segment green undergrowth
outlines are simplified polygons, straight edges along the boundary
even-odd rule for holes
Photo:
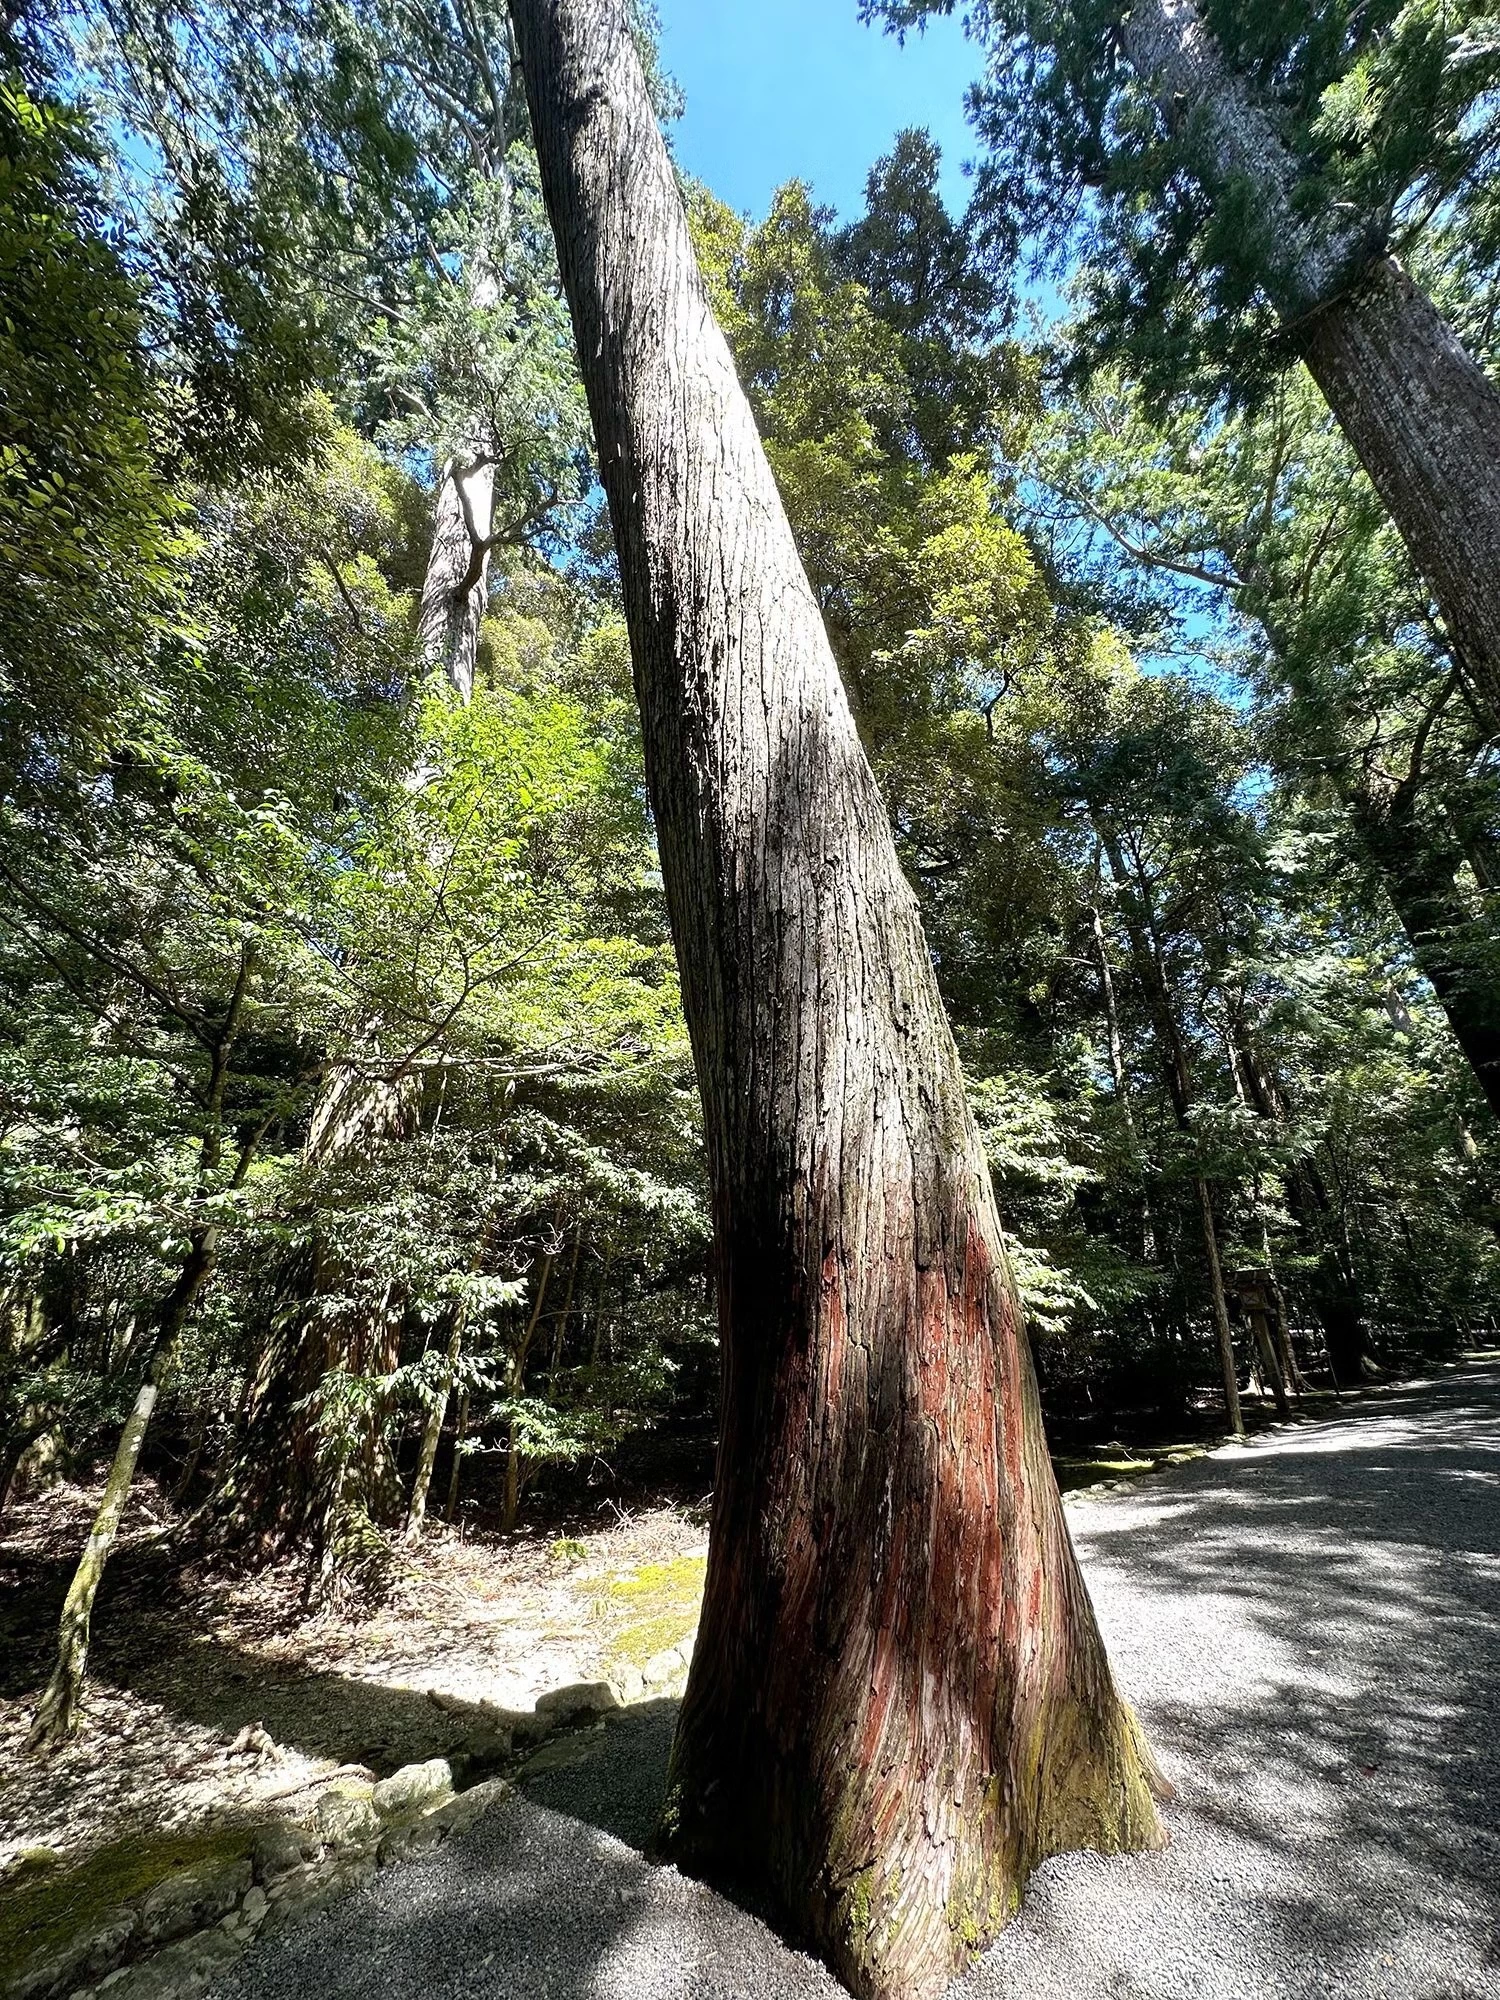
[[[588,1587],[593,1600],[595,1616],[610,1627],[608,1650],[610,1660],[640,1668],[655,1656],[687,1639],[697,1625],[707,1563],[701,1555],[654,1563],[594,1581]]]
[[[124,1837],[98,1850],[81,1863],[31,1870],[0,1891],[0,1990],[24,1967],[60,1952],[85,1929],[179,1870],[215,1863],[229,1864],[250,1853],[260,1826],[242,1822],[234,1826]]]

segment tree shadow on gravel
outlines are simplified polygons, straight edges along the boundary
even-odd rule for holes
[[[630,1846],[580,1819],[516,1796],[421,1861],[384,1873],[370,1889],[333,1908],[321,1921],[255,1945],[209,2000],[466,2000],[842,2000],[843,1990],[820,1965],[788,1950],[764,1925],[670,1868],[652,1866]]]
[[[1145,1889],[1166,1907],[1165,1884],[1201,1930],[1218,1928],[1223,1948],[1258,1968],[1245,1993],[1373,1992],[1447,2000],[1500,1991],[1500,1621],[1500,1369],[1474,1367],[1434,1384],[1384,1392],[1332,1424],[1288,1428],[1248,1453],[1232,1449],[1080,1511],[1074,1526],[1118,1674],[1179,1792],[1172,1851]],[[1157,1992],[1121,1964],[1119,1992]]]

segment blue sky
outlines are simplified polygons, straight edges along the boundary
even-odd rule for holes
[[[866,172],[904,125],[925,126],[944,150],[944,192],[950,207],[961,208],[967,195],[960,165],[974,150],[963,118],[963,92],[977,68],[977,54],[954,19],[940,19],[900,47],[892,36],[858,21],[857,0],[659,0],[664,62],[685,92],[688,107],[673,136],[679,161],[734,208],[760,217],[777,185],[798,177],[847,217],[859,211]]]

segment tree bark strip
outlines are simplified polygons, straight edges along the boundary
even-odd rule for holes
[[[1028,1870],[1044,1855],[1075,1846],[1138,1848],[1161,1840],[1141,1736],[1116,1690],[1064,1526],[984,1159],[911,893],[751,416],[695,266],[682,204],[618,0],[512,0],[513,22],[617,540],[662,864],[704,1108],[712,1185],[724,1381],[723,1415],[704,1611],[672,1757],[662,1841],[685,1866],[751,1898],[826,1959],[861,2000],[928,1997],[1014,1912]]]
[[[1396,260],[1383,256],[1296,331],[1299,350],[1437,601],[1453,650],[1492,723],[1500,723],[1500,391]]]

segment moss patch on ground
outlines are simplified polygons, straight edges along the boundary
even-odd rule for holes
[[[210,1863],[231,1863],[251,1853],[260,1825],[245,1823],[168,1834],[125,1837],[95,1852],[82,1864],[29,1871],[0,1892],[0,1981],[63,1950],[77,1936],[172,1873]]]
[[[692,1633],[698,1623],[706,1566],[704,1556],[685,1556],[594,1580],[588,1587],[594,1602],[594,1615],[610,1628],[606,1647],[611,1660],[641,1668],[656,1655],[680,1643]]]
[[[1109,1449],[1090,1457],[1056,1457],[1053,1462],[1060,1490],[1067,1492],[1105,1481],[1145,1475],[1169,1465],[1180,1464],[1204,1456],[1205,1446],[1179,1444],[1174,1446]]]

